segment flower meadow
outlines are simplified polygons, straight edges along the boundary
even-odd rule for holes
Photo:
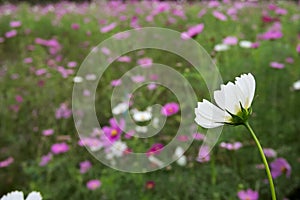
[[[300,75],[300,4],[294,1],[263,2],[222,0],[198,2],[172,1],[99,1],[87,3],[62,2],[53,4],[31,5],[24,3],[14,5],[6,3],[0,5],[0,176],[0,199],[55,199],[133,199],[262,200],[271,199],[266,171],[255,142],[249,133],[239,120],[249,120],[263,148],[261,152],[265,155],[275,187],[277,199],[294,200],[299,199],[300,177],[299,137]],[[219,70],[225,85],[221,85],[212,97],[202,77],[188,61],[177,55],[158,49],[144,49],[128,52],[112,62],[99,81],[94,99],[97,119],[102,128],[91,127],[88,137],[79,136],[74,124],[74,114],[72,108],[72,94],[74,84],[98,80],[97,76],[92,73],[81,76],[76,75],[89,52],[97,52],[109,57],[115,53],[109,47],[97,48],[98,44],[111,37],[121,41],[129,37],[127,30],[143,27],[160,27],[178,31],[183,41],[195,40],[205,49]],[[156,62],[171,67],[182,75],[192,86],[198,99],[190,113],[197,129],[183,135],[176,135],[185,107],[168,88],[156,83],[161,74],[152,71]],[[128,173],[116,170],[100,162],[92,154],[101,152],[111,167],[124,160],[131,152],[144,153],[150,165],[161,169],[146,173]],[[118,98],[118,104],[112,107],[110,101],[114,90],[128,83],[120,77],[135,66],[140,66],[139,74],[129,74],[129,83],[143,85],[133,92],[123,91]],[[193,140],[186,152],[179,144],[170,155],[175,161],[164,167],[164,162],[158,158],[171,140],[181,143]],[[216,128],[225,125],[216,145],[212,149],[204,143],[208,128]],[[136,137],[149,135],[149,125],[157,129],[164,124],[158,134],[151,137]],[[93,90],[85,87],[81,95],[85,97],[92,97]],[[129,113],[136,125],[128,127],[125,113]],[[213,116],[206,109],[214,109],[217,115]],[[238,102],[238,93],[244,101]],[[160,103],[159,111],[153,106]],[[184,85],[178,81],[176,85]]]

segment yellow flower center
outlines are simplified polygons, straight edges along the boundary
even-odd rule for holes
[[[118,132],[116,131],[118,130],[113,129],[111,132],[111,136],[116,136]]]

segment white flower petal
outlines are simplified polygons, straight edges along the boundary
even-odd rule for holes
[[[226,111],[222,110],[210,102],[204,99],[203,102],[199,102],[198,105],[198,106],[195,110],[196,117],[195,120],[199,125],[205,128],[214,128],[220,126],[222,126],[224,122],[228,122],[228,120],[230,117],[230,116]]]
[[[241,102],[244,108],[246,108],[246,109],[250,107],[254,97],[256,84],[253,75],[250,73],[246,74],[244,74],[239,77],[236,78],[235,84],[239,87],[243,94],[243,98]]]
[[[32,191],[34,192],[32,192],[27,196],[26,200],[42,200],[42,197],[40,193],[38,192]]]
[[[14,191],[14,192],[9,193],[5,195],[0,199],[2,200],[24,200],[24,197],[23,192],[18,191]]]

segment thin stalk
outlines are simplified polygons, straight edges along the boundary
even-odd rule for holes
[[[246,122],[244,124],[247,129],[248,129],[252,136],[258,148],[266,170],[269,182],[271,192],[272,200],[276,200],[276,194],[274,185],[272,177],[268,163],[264,153],[261,145],[253,130],[249,124],[250,123]]]

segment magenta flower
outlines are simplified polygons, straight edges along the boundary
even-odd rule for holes
[[[76,23],[73,23],[71,26],[72,29],[74,30],[78,30],[80,27],[80,25]]]
[[[90,190],[95,190],[101,186],[101,182],[99,180],[95,179],[93,180],[89,180],[86,185],[86,187]]]
[[[67,152],[69,150],[69,146],[64,142],[60,143],[56,143],[51,146],[51,152],[54,154],[61,154]]]
[[[65,119],[69,118],[72,114],[72,112],[68,107],[66,103],[63,103],[59,105],[61,106],[57,109],[55,115],[57,120],[58,119],[65,118]]]
[[[41,69],[39,69],[35,71],[35,74],[38,76],[40,76],[48,72],[47,71],[47,70],[43,68]]]
[[[209,147],[205,145],[201,145],[203,146],[199,148],[199,152],[197,157],[196,160],[197,161],[201,163],[207,162],[210,161]]]
[[[276,8],[275,13],[279,15],[286,15],[287,14],[287,10],[282,8],[278,8],[280,7]]]
[[[22,61],[27,64],[32,63],[33,59],[30,57],[26,58]]]
[[[204,28],[204,24],[202,23],[191,27],[185,32],[182,33],[181,36],[182,39],[188,39],[192,38],[196,36],[202,32]]]
[[[107,48],[107,47],[103,47],[102,46],[101,51],[104,55],[109,55],[111,53],[110,49]]]
[[[146,153],[146,155],[149,157],[150,156],[159,154],[163,148],[164,147],[163,144],[159,143],[157,143],[153,144],[150,148]]]
[[[298,44],[296,48],[296,50],[300,55],[300,44]]]
[[[270,67],[278,69],[280,69],[284,68],[285,65],[282,63],[275,62],[271,62],[270,65]]]
[[[220,143],[220,147],[228,150],[237,150],[241,148],[243,146],[241,142],[228,143],[222,142]]]
[[[137,64],[144,68],[148,68],[151,67],[153,62],[151,58],[149,58],[145,57],[147,58],[141,58],[137,60]]]
[[[117,23],[115,22],[113,23],[112,23],[108,25],[101,28],[100,30],[102,33],[106,33],[114,29],[117,25]]]
[[[273,158],[277,156],[277,153],[274,149],[270,148],[263,148],[263,151],[266,157],[271,158]]]
[[[131,80],[136,83],[140,83],[145,81],[145,77],[141,75],[135,75],[137,76],[133,76],[132,75]]]
[[[196,140],[200,141],[204,140],[205,137],[206,136],[200,133],[196,133],[198,132],[194,133],[193,134],[193,138]]]
[[[15,99],[18,103],[22,103],[23,101],[23,97],[21,95],[17,95],[16,94]]]
[[[43,130],[42,133],[44,136],[49,136],[54,134],[54,130],[52,129],[45,129],[47,130]]]
[[[155,182],[153,181],[147,181],[145,185],[145,187],[147,190],[151,190],[155,188]]]
[[[71,62],[68,62],[67,66],[71,68],[73,68],[77,66],[77,62],[73,61],[69,61]]]
[[[238,43],[238,39],[236,37],[232,36],[229,36],[223,39],[223,44],[230,45],[236,45]]]
[[[0,161],[0,168],[8,167],[10,165],[14,162],[14,158],[12,157],[8,157],[8,158],[2,161]]]
[[[16,36],[17,35],[17,31],[16,30],[12,30],[5,33],[5,35],[6,38],[11,38]]]
[[[290,64],[294,63],[294,59],[291,57],[287,57],[285,60],[285,62]],[[299,50],[300,50],[300,49],[299,48]]]
[[[80,173],[83,174],[87,172],[92,166],[91,162],[87,160],[86,161],[80,162]]]
[[[258,35],[258,38],[262,40],[274,40],[279,39],[283,37],[283,33],[279,30],[271,30],[269,31],[268,31],[260,35]]]
[[[10,27],[13,28],[20,27],[22,25],[21,21],[11,21],[10,23]]]
[[[120,79],[115,79],[117,80],[113,80],[111,81],[111,85],[115,87],[116,86],[118,86],[122,84],[122,80]]]
[[[128,56],[122,56],[117,59],[119,62],[123,62],[127,63],[131,62],[131,58]]]
[[[218,19],[222,21],[226,21],[227,19],[226,15],[224,15],[224,14],[220,12],[215,10],[214,12],[213,10],[213,16]]]
[[[239,191],[237,195],[240,200],[258,200],[259,196],[258,192],[250,189],[246,190],[243,190]]]
[[[44,166],[48,164],[52,159],[52,153],[51,152],[47,154],[42,156],[41,160],[39,164],[39,166]]]
[[[104,126],[102,129],[104,133],[108,140],[112,143],[120,139],[121,134],[123,129],[124,129],[125,125],[125,120],[123,119],[121,119],[119,123],[113,118],[112,118],[109,120],[110,126]]]
[[[291,167],[287,161],[283,158],[278,158],[271,163],[270,164],[272,177],[275,178],[279,177],[282,174],[286,174],[286,177],[290,177],[291,173]]]
[[[165,116],[171,116],[175,114],[179,111],[179,105],[177,103],[173,102],[169,103],[168,103],[163,106],[161,110],[161,114]]]

